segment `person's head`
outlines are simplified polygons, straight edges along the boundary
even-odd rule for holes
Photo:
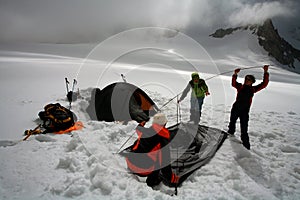
[[[153,122],[151,123],[156,124],[163,126],[166,125],[167,121],[168,121],[165,115],[166,114],[160,113],[158,113],[154,115],[153,118]]]
[[[191,74],[191,77],[194,83],[195,83],[199,82],[199,78],[200,78],[198,73],[196,72],[195,72]]]
[[[254,76],[252,75],[246,75],[245,77],[244,84],[249,85],[253,85],[251,84],[255,83],[256,80]]]

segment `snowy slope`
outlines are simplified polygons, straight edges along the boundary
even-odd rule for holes
[[[300,79],[299,75],[285,71],[274,66],[270,69],[271,81],[266,89],[255,95],[250,116],[249,132],[252,148],[249,152],[232,138],[227,139],[214,158],[206,165],[190,176],[178,190],[178,197],[165,194],[169,188],[163,187],[164,192],[153,190],[127,173],[124,159],[116,154],[121,146],[133,133],[137,123],[132,121],[127,124],[91,121],[85,112],[92,87],[96,86],[93,74],[103,69],[102,61],[95,61],[93,57],[98,52],[94,50],[84,62],[79,54],[86,51],[77,46],[66,46],[70,51],[66,56],[61,45],[58,55],[48,52],[55,52],[56,45],[44,46],[46,53],[33,51],[38,45],[32,49],[24,47],[21,53],[8,48],[2,48],[0,54],[1,127],[0,152],[0,199],[155,199],[300,199],[300,147],[299,124],[300,114],[299,99]],[[144,89],[159,107],[184,88],[193,68],[184,69],[181,62],[170,50],[168,55],[161,51],[149,49],[116,60],[111,68],[105,71],[105,80],[101,79],[98,86],[102,88],[109,82],[121,81],[120,73],[124,73],[128,81]],[[51,134],[32,136],[25,142],[21,141],[23,130],[34,127],[38,112],[42,110],[44,105],[51,102],[59,102],[63,105],[69,105],[65,98],[64,77],[73,78],[78,77],[81,98],[74,102],[72,109],[85,126],[82,130],[64,135],[55,135]],[[253,66],[266,64],[266,58],[257,46],[250,46],[242,44],[251,40],[251,36],[241,33],[232,43],[230,36],[220,45],[212,39],[203,40],[203,45],[217,65],[220,72],[232,70],[237,66]],[[229,118],[230,109],[235,97],[235,91],[230,85],[230,73],[207,81],[211,94],[204,102],[202,124],[226,130]],[[188,61],[194,59],[201,65],[197,68],[204,79],[219,73],[202,65],[209,64],[213,67],[212,60],[198,59],[191,53]],[[176,124],[177,119],[175,101],[163,109],[169,119],[168,125]],[[187,97],[181,104],[182,121],[187,121],[189,117],[189,101]],[[187,52],[182,45],[173,41],[163,45],[175,51]],[[248,71],[241,71],[240,78],[247,73],[256,74],[259,83],[262,77],[262,69],[255,69]],[[83,75],[77,73],[83,62],[92,68],[82,70]],[[151,59],[154,54],[158,57],[151,63]],[[126,145],[133,144],[134,136]],[[235,137],[239,138],[239,127]],[[112,47],[106,51],[114,52]],[[165,60],[171,59],[170,64]],[[100,68],[93,68],[94,64]],[[228,51],[223,51],[225,47]]]

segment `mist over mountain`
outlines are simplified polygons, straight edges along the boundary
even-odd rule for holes
[[[244,30],[249,31],[253,34],[257,35],[257,41],[261,47],[262,46],[264,50],[268,52],[268,55],[276,59],[281,64],[289,67],[295,69],[296,62],[300,62],[300,50],[296,48],[288,42],[282,37],[281,37],[273,23],[271,19],[267,19],[263,24],[257,24],[237,27],[233,28],[221,29],[216,30],[214,33],[210,34],[211,37],[219,38],[223,38],[227,35],[233,34],[237,31],[242,31]],[[292,36],[296,39],[299,38],[299,32],[294,31]]]
[[[300,27],[299,22],[299,13],[300,3],[296,0],[270,0],[266,1],[260,0],[249,1],[241,0],[216,1],[204,0],[189,0],[183,1],[163,0],[158,3],[153,1],[139,0],[120,1],[116,0],[107,1],[103,0],[89,0],[85,1],[73,0],[67,0],[63,1],[57,0],[46,1],[34,0],[21,1],[15,0],[0,0],[0,42],[19,42],[42,43],[98,43],[116,34],[130,29],[146,27],[159,27],[177,30],[192,36],[196,34],[205,34],[213,31],[220,27],[234,27],[243,26],[250,24],[260,23],[269,18],[276,18],[280,19],[281,30],[289,31]]]

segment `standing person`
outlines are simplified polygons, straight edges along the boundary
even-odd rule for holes
[[[255,93],[261,90],[267,86],[269,81],[268,65],[263,66],[264,72],[263,81],[259,84],[255,86],[251,85],[255,83],[255,77],[252,75],[246,75],[244,80],[244,84],[238,83],[237,80],[237,75],[240,71],[240,68],[236,69],[235,70],[233,75],[232,76],[232,86],[237,89],[237,95],[236,100],[233,105],[231,110],[230,121],[228,128],[229,128],[228,133],[232,135],[235,133],[235,125],[238,118],[240,119],[241,136],[242,144],[243,144],[245,148],[250,149],[250,145],[248,133],[248,128],[249,114],[250,108],[254,94]]]
[[[138,136],[137,140],[131,147],[131,153],[126,158],[127,165],[129,169],[134,173],[140,176],[147,176],[146,182],[148,186],[153,187],[159,184],[162,180],[159,173],[161,173],[168,183],[177,184],[180,178],[172,172],[171,167],[170,150],[168,145],[170,141],[170,134],[169,130],[165,127],[167,120],[166,116],[162,113],[159,113],[155,115],[154,114],[152,126],[148,128],[144,128],[145,122],[140,123],[136,129]]]
[[[192,121],[196,124],[198,124],[200,121],[202,107],[204,100],[205,96],[210,95],[208,88],[204,80],[202,79],[200,79],[199,74],[196,72],[195,72],[191,74],[191,76],[192,80],[189,81],[180,98],[178,101],[178,103],[182,101],[187,95],[191,88],[192,90],[190,102],[191,107],[190,108],[190,121]]]

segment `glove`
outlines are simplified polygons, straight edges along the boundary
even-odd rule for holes
[[[235,75],[239,73],[240,72],[240,68],[238,68],[234,70],[234,73]]]
[[[263,70],[264,68],[264,72],[268,72],[269,65],[264,65]]]
[[[177,103],[180,103],[181,101],[182,100],[178,100]]]
[[[172,174],[171,183],[175,184],[179,183],[179,181],[180,177],[173,173]]]
[[[210,92],[206,91],[208,92],[205,92],[206,97],[207,96],[210,95]]]
[[[144,127],[146,123],[146,121],[143,121],[139,123],[139,127],[140,126]]]

